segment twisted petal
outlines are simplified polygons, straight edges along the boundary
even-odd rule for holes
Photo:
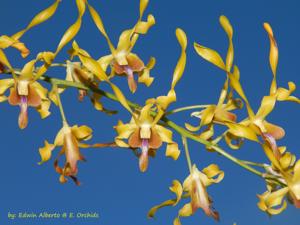
[[[218,165],[214,164],[212,164],[202,170],[202,172],[207,176],[202,176],[204,175],[200,173],[199,176],[203,177],[202,178],[202,180],[205,186],[209,186],[209,185],[218,183],[222,181],[224,177],[224,173],[223,171],[219,169]]]
[[[51,103],[49,100],[43,100],[40,106],[36,108],[36,109],[40,115],[42,119],[43,119],[49,116],[52,113],[49,110]]]
[[[266,116],[270,114],[271,113],[275,106],[276,100],[276,96],[265,96],[262,100],[261,105],[256,115],[256,118],[263,119],[261,120],[265,119]]]
[[[203,58],[211,63],[224,70],[226,70],[226,68],[225,64],[223,60],[219,54],[219,53],[212,49],[210,49],[206,47],[200,45],[196,43],[194,43],[194,47],[197,53]]]
[[[155,215],[157,211],[161,208],[168,206],[172,206],[176,203],[177,199],[172,199],[165,201],[160,204],[153,207],[148,211],[148,214],[147,214],[149,218],[154,218]]]
[[[71,128],[72,132],[72,133],[76,138],[76,139],[80,141],[83,140],[90,140],[88,139],[92,138],[92,132],[93,132],[91,128],[87,126],[81,126],[79,127],[76,125]]]
[[[226,58],[226,70],[229,71],[230,71],[233,63],[234,56],[233,41],[232,43],[233,34],[233,30],[231,25],[230,22],[226,16],[222,15],[219,19],[220,23],[227,35],[229,40],[229,45]]]
[[[300,103],[300,99],[294,96],[292,96],[292,94],[296,89],[296,85],[292,82],[288,82],[289,89],[288,87],[288,89],[282,88],[281,87],[277,89],[277,100],[280,101],[291,101],[293,102]]]
[[[41,157],[41,161],[38,164],[40,165],[47,161],[51,158],[52,153],[53,149],[54,151],[55,145],[47,143],[49,142],[47,141],[45,141],[45,143],[44,147],[40,148],[39,147],[39,152]]]
[[[287,205],[286,200],[285,202],[284,198],[288,191],[288,188],[283,188],[273,192],[269,191],[267,191],[261,195],[258,195],[259,200],[258,205],[259,208],[263,211],[271,215],[275,215],[279,214],[286,209]]]
[[[153,77],[150,77],[150,70],[152,70],[154,66],[156,61],[155,62],[155,58],[151,57],[147,65],[143,70],[143,71],[139,73],[138,82],[140,83],[144,83],[148,88],[151,85],[154,79]]]
[[[278,61],[278,54],[279,56],[277,44],[273,34],[272,28],[269,23],[264,23],[264,27],[268,34],[270,42],[270,46],[269,61],[272,71],[273,75],[273,79],[270,90],[270,95],[275,94],[276,92],[277,87],[276,80],[276,73]]]
[[[0,48],[3,49],[10,47],[12,47],[20,51],[22,57],[24,58],[28,56],[30,52],[26,46],[25,45],[25,44],[16,39],[15,38],[4,35],[0,37]]]
[[[169,190],[176,194],[176,203],[175,201],[174,206],[178,204],[178,203],[181,199],[182,193],[183,193],[183,189],[181,184],[178,180],[174,180],[172,183],[172,186],[168,189],[171,189]]]
[[[168,157],[170,157],[174,159],[175,160],[177,160],[178,159],[180,155],[180,151],[178,147],[178,144],[174,142],[175,143],[168,143],[167,146],[165,155]]]

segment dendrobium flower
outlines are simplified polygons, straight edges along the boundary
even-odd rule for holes
[[[47,97],[47,90],[40,84],[34,80],[33,72],[34,60],[25,65],[22,71],[20,76],[15,79],[4,79],[0,80],[0,97],[1,101],[9,100],[7,102],[11,105],[20,107],[20,112],[18,122],[20,128],[23,129],[27,127],[28,123],[28,107],[34,107],[40,114],[43,119],[50,115],[49,109],[50,105],[50,101]],[[10,89],[10,94],[7,98],[5,95],[6,90]]]
[[[179,211],[175,221],[180,221],[179,218],[182,217],[188,217],[194,214],[198,210],[196,209],[202,208],[207,216],[212,216],[215,220],[219,220],[219,216],[218,212],[213,209],[212,205],[212,201],[210,197],[207,192],[207,187],[213,184],[219,183],[224,177],[224,172],[220,170],[216,164],[212,164],[200,171],[197,169],[196,165],[193,165],[190,175],[184,181],[183,186],[178,180],[174,180],[172,186],[168,189],[176,194],[176,199],[171,199],[151,208],[148,213],[148,217],[153,218],[158,209],[167,206],[175,206],[182,200],[190,197],[191,201],[183,206]]]
[[[106,39],[110,48],[111,54],[106,56],[101,57],[98,61],[104,71],[107,71],[109,65],[111,68],[111,74],[123,75],[127,76],[128,84],[130,90],[133,94],[136,90],[137,86],[134,76],[135,73],[138,74],[138,82],[143,83],[147,86],[150,86],[154,79],[150,75],[150,70],[154,67],[155,63],[155,59],[151,58],[147,66],[143,61],[135,54],[131,52],[140,34],[146,34],[150,28],[155,24],[155,19],[152,14],[148,15],[147,21],[142,21],[143,14],[148,4],[148,1],[142,0],[140,2],[140,15],[138,20],[136,24],[132,29],[126,30],[121,34],[118,43],[117,48],[114,47],[107,34],[104,27],[100,17],[93,7],[89,5],[89,9],[93,19],[98,28],[103,35]]]
[[[151,58],[151,60],[147,66],[145,66],[143,61],[135,54],[131,53],[130,53],[126,56],[127,64],[125,65],[121,65],[116,61],[112,61],[112,65],[114,72],[118,75],[125,75],[127,76],[128,84],[130,91],[134,93],[136,91],[137,87],[136,81],[135,81],[134,77],[134,73],[138,73],[138,80],[140,83],[144,83],[148,86],[150,86],[154,79],[154,78],[150,77],[149,75],[149,71],[154,67],[155,63],[155,62],[154,58]]]
[[[296,161],[296,156],[287,151],[285,147],[278,147],[280,154],[278,158],[275,154],[271,148],[268,144],[264,144],[263,147],[266,154],[272,163],[272,165],[266,168],[267,174],[277,177],[281,184],[272,183],[272,180],[267,180],[267,191],[262,194],[263,195],[258,195],[259,200],[258,207],[270,215],[275,215],[280,213],[287,208],[287,204],[285,198],[286,196],[289,201],[293,203],[296,208],[300,208],[300,160]]]
[[[92,129],[86,126],[82,126],[78,127],[77,125],[71,127],[65,123],[62,128],[58,133],[55,139],[54,144],[48,144],[48,142],[45,142],[45,146],[39,150],[42,160],[39,164],[46,162],[51,158],[52,152],[55,148],[55,147],[62,146],[61,150],[58,157],[65,153],[66,160],[65,164],[63,168],[59,167],[58,162],[58,158],[56,159],[54,164],[56,172],[60,174],[60,178],[59,179],[61,183],[65,183],[67,181],[66,176],[72,178],[77,185],[80,184],[76,177],[78,171],[78,167],[77,165],[78,161],[85,161],[85,159],[81,153],[79,148],[84,146],[79,142],[89,140],[92,136]]]
[[[280,153],[278,150],[276,141],[284,137],[285,133],[284,129],[274,124],[270,123],[266,121],[266,117],[272,112],[275,106],[276,102],[276,96],[265,96],[262,100],[261,105],[259,109],[256,114],[250,113],[248,118],[244,120],[239,123],[235,123],[229,122],[225,124],[229,127],[229,132],[235,136],[239,137],[244,138],[258,142],[259,141],[257,136],[261,136],[265,142],[269,144],[278,158]]]
[[[197,112],[193,112],[190,116],[196,117],[200,119],[200,125],[195,127],[187,123],[186,124],[186,128],[189,130],[193,132],[197,131],[202,127],[207,125],[209,128],[200,135],[202,138],[207,137],[206,139],[210,138],[213,134],[213,125],[216,124],[220,124],[224,125],[227,122],[232,122],[232,123],[236,122],[237,116],[233,113],[229,111],[231,111],[238,108],[237,104],[234,100],[230,100],[225,104],[221,103],[217,105],[208,105],[204,110]],[[208,134],[209,132],[209,135],[205,135]]]
[[[141,149],[141,153],[139,157],[139,167],[142,172],[146,172],[148,165],[148,159],[149,155],[153,155],[158,148],[160,148],[164,141],[167,145],[166,156],[172,157],[175,161],[179,157],[180,151],[179,151],[177,143],[173,142],[172,137],[172,132],[163,126],[156,124],[160,118],[159,116],[154,117],[150,114],[153,106],[152,104],[148,104],[143,107],[138,117],[134,116],[131,120],[130,123],[124,124],[120,121],[115,128],[118,134],[118,135],[115,139],[117,145],[121,147],[128,147],[136,149],[137,148]],[[123,139],[128,139],[128,143],[124,143]]]
[[[191,173],[186,179],[183,184],[183,190],[189,193],[191,198],[191,202],[187,204],[181,209],[181,213],[178,214],[186,213],[189,214],[194,214],[198,208],[202,208],[206,215],[212,217],[216,220],[219,220],[219,216],[218,212],[213,210],[212,205],[212,201],[207,192],[206,187],[213,183],[218,183],[224,178],[224,173],[218,169],[217,165],[211,165],[202,172],[197,169],[196,165],[194,165]],[[218,172],[212,176],[219,175],[215,180],[211,177],[204,172],[206,171],[210,172],[211,168],[212,169]]]

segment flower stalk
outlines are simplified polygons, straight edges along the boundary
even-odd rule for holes
[[[186,158],[190,174],[191,172],[192,174],[192,164],[189,151],[188,147],[187,138],[184,136],[182,136],[182,140],[185,151]]]
[[[62,119],[63,125],[68,125],[64,111],[60,96],[59,91],[58,93],[58,88],[56,83],[53,83],[53,85],[56,95],[58,105]]]

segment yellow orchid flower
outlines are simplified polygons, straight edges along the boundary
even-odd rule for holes
[[[59,179],[61,183],[65,183],[67,180],[66,176],[69,177],[78,185],[80,184],[76,176],[78,172],[78,167],[77,165],[78,161],[86,161],[80,151],[80,147],[87,147],[79,142],[89,140],[92,136],[92,129],[87,126],[82,126],[78,127],[77,125],[71,127],[65,123],[64,125],[58,133],[55,139],[54,144],[50,144],[47,142],[45,142],[45,146],[39,150],[41,158],[41,162],[38,164],[41,164],[47,161],[51,158],[52,152],[56,147],[62,146],[61,150],[58,157],[65,153],[66,163],[62,169],[58,164],[58,158],[56,159],[54,164],[56,172],[60,174],[60,178]]]
[[[165,201],[158,205],[151,208],[148,213],[148,218],[153,218],[158,210],[159,209],[168,206],[176,206],[182,199],[189,198],[191,199],[191,202],[186,204],[179,210],[178,215],[173,221],[180,222],[179,217],[188,217],[194,214],[198,208],[202,208],[208,217],[210,216],[219,221],[219,214],[212,209],[212,201],[210,197],[207,192],[207,187],[213,184],[219,183],[224,177],[224,172],[220,170],[216,164],[212,164],[200,171],[197,169],[196,165],[193,165],[190,175],[184,181],[183,186],[178,180],[174,180],[172,186],[168,189],[176,194],[176,198]]]
[[[272,166],[266,167],[267,173],[278,178],[282,185],[275,185],[274,183],[270,184],[268,181],[268,190],[264,194],[258,195],[260,202],[259,200],[258,206],[261,210],[266,212],[270,215],[275,215],[280,213],[285,209],[287,205],[284,199],[286,197],[293,203],[296,208],[300,208],[300,160],[296,161],[296,157],[289,152],[286,152],[286,147],[278,147],[280,154],[279,159],[274,152],[268,144],[264,144],[263,148],[266,154],[272,163]]]
[[[152,14],[148,15],[147,21],[141,21],[145,10],[148,4],[148,0],[140,0],[140,15],[138,20],[135,26],[131,29],[123,31],[120,36],[117,48],[114,47],[108,36],[106,32],[99,14],[97,12],[91,5],[88,5],[89,10],[92,17],[95,23],[99,30],[107,40],[109,47],[111,51],[111,54],[106,56],[101,57],[98,61],[102,67],[103,71],[107,71],[109,65],[111,66],[112,72],[117,74],[121,76],[123,75],[127,76],[128,84],[130,90],[133,94],[138,87],[134,78],[134,73],[138,73],[138,82],[143,83],[147,86],[150,86],[154,79],[155,78],[150,77],[150,70],[154,67],[155,63],[155,59],[152,57],[146,66],[139,56],[131,52],[140,34],[146,34],[150,28],[155,24],[155,19]]]
[[[237,105],[237,102],[231,99],[230,101],[229,101],[225,104],[220,104],[216,105],[212,104],[207,106],[204,110],[198,112],[194,112],[190,115],[193,117],[199,118],[200,120],[200,125],[196,127],[193,126],[187,123],[185,124],[187,129],[194,132],[198,130],[202,127],[208,125],[211,131],[212,128],[213,130],[212,124],[216,123],[217,124],[224,124],[227,122],[232,122],[232,123],[236,122],[237,117],[235,113],[229,112],[236,109],[241,107]]]
[[[47,97],[47,89],[46,89],[34,79],[33,70],[34,72],[34,60],[26,64],[21,72],[20,76],[16,77],[16,79],[4,79],[0,80],[0,96],[2,96],[2,101],[8,100],[8,104],[15,106],[20,106],[20,112],[18,122],[20,128],[23,129],[27,127],[28,121],[28,106],[34,107],[40,114],[43,119],[50,115],[49,109],[50,105],[50,101]],[[6,90],[10,89],[10,94],[7,99],[5,95]]]
[[[274,152],[278,157],[280,153],[278,150],[276,141],[284,137],[285,136],[285,132],[283,128],[274,124],[270,123],[266,121],[266,117],[272,112],[275,106],[276,102],[276,96],[264,96],[261,102],[261,105],[256,114],[249,115],[249,117],[239,123],[235,123],[229,122],[226,123],[229,129],[229,133],[230,133],[237,137],[246,138],[250,140],[258,142],[259,140],[257,136],[261,136],[265,142],[269,144],[272,148]]]
[[[285,188],[274,191],[271,191],[269,190],[265,192],[261,195],[257,195],[259,199],[258,205],[259,209],[260,209],[270,215],[275,215],[279,214],[286,209],[287,205],[287,203],[284,199],[284,198],[288,191],[288,188]]]
[[[171,157],[175,160],[179,157],[180,152],[177,144],[172,139],[172,133],[173,132],[162,126],[157,124],[161,116],[159,114],[155,117],[151,114],[151,110],[153,110],[153,104],[147,104],[142,108],[140,113],[138,117],[131,120],[130,123],[124,124],[120,121],[115,128],[118,134],[115,140],[118,146],[123,147],[137,148],[141,149],[141,153],[139,157],[139,167],[142,172],[146,171],[148,166],[149,156],[159,148],[160,148],[163,142],[167,143],[166,156]],[[128,143],[126,143],[122,140],[128,139]]]
[[[193,165],[192,171],[190,175],[186,178],[183,184],[183,190],[189,193],[191,198],[191,202],[185,205],[179,212],[179,216],[188,216],[194,214],[198,208],[202,208],[206,215],[212,217],[216,220],[219,220],[219,216],[218,212],[212,209],[212,201],[209,196],[207,192],[206,187],[214,183],[218,183],[224,178],[224,172],[220,171],[217,165],[213,164],[203,170],[202,172],[197,169],[196,165]],[[214,180],[214,176],[217,176]]]

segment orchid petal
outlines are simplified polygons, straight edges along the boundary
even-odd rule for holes
[[[221,25],[225,31],[228,37],[229,41],[229,45],[227,54],[226,59],[226,70],[229,71],[230,71],[233,63],[234,56],[234,52],[232,40],[233,36],[233,30],[231,25],[230,22],[226,16],[222,15],[219,20]]]
[[[276,73],[278,61],[278,54],[279,56],[277,44],[275,39],[273,33],[271,26],[267,23],[264,23],[264,27],[268,34],[270,42],[270,46],[269,61],[272,71],[273,75],[273,79],[270,90],[270,95],[275,94],[276,92],[277,87],[276,80]]]
[[[170,157],[174,159],[175,160],[177,160],[178,159],[180,155],[180,151],[178,147],[178,144],[176,143],[169,143],[168,145],[167,143],[166,153],[165,153],[167,157]]]
[[[41,161],[38,164],[40,165],[47,161],[51,158],[52,153],[53,149],[54,151],[55,145],[47,143],[49,142],[47,141],[43,142],[45,143],[44,147],[40,148],[39,147],[39,152],[41,157]]]
[[[171,189],[169,190],[176,194],[176,201],[173,205],[173,206],[177,205],[179,201],[180,201],[182,196],[183,190],[181,183],[177,180],[173,180],[172,185],[169,189]]]
[[[0,95],[3,95],[6,91],[8,89],[14,85],[14,80],[12,79],[3,79],[1,80],[0,81]]]
[[[246,138],[253,141],[257,142],[259,141],[255,132],[250,128],[241,124],[227,123],[225,124],[229,127],[229,132],[236,136]]]
[[[219,53],[214,50],[207,48],[196,43],[194,43],[194,47],[196,51],[198,54],[199,55],[206,60],[220,68],[226,71],[226,67],[223,60],[219,54]]]

